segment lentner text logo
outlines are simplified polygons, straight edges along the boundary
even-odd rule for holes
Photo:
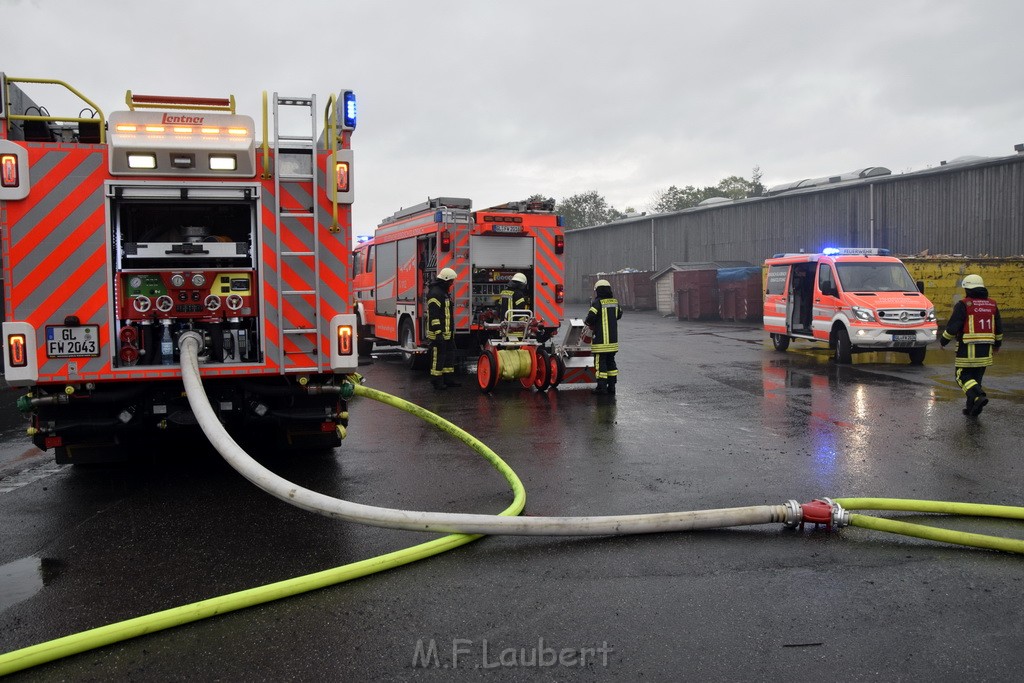
[[[162,123],[165,124],[192,125],[199,125],[203,124],[205,117],[201,116],[179,115],[165,113],[162,117]]]
[[[456,669],[460,668],[493,669],[497,668],[602,667],[608,667],[608,656],[613,650],[606,641],[597,646],[555,648],[540,637],[534,647],[502,647],[484,639],[478,641],[456,638],[451,641],[450,654],[447,649],[439,649],[437,640],[420,638],[416,642],[412,659],[412,668]]]

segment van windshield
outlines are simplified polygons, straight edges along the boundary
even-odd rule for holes
[[[903,264],[894,262],[837,262],[836,265],[838,277],[845,292],[918,292],[917,286]]]

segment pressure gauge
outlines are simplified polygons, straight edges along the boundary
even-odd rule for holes
[[[139,276],[132,276],[129,280],[129,286],[134,289],[139,289],[142,285],[142,278]]]
[[[170,282],[173,287],[179,288],[183,286],[185,282],[184,275],[180,273],[175,273],[170,277]]]
[[[206,282],[205,276],[201,273],[196,273],[192,275],[191,280],[192,285],[196,287],[202,287]]]

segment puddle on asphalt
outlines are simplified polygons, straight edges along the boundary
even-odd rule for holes
[[[59,570],[60,561],[47,558],[39,558],[34,556],[20,559],[4,565],[0,566],[0,612],[18,603],[31,597],[41,590],[56,574]]]

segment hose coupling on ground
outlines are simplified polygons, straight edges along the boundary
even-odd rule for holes
[[[795,500],[788,500],[785,505],[787,513],[784,525],[788,528],[799,528],[803,530],[805,523],[813,523],[816,529],[819,525],[824,525],[829,531],[847,526],[850,521],[850,513],[830,498],[821,498],[801,505]]]

